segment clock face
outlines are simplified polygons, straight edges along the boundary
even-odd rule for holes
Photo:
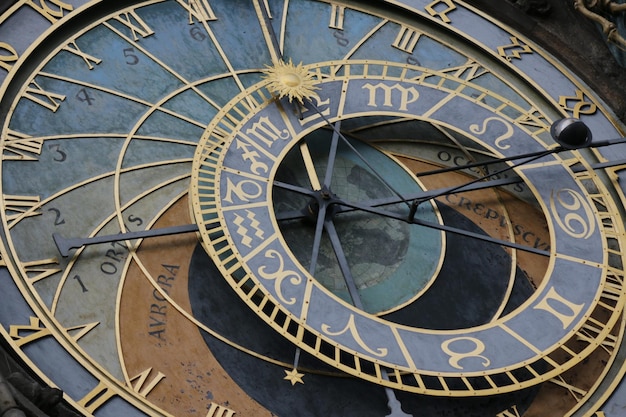
[[[605,141],[624,136],[617,122],[585,86],[543,50],[469,6],[457,1],[178,0],[108,2],[56,1],[38,3],[17,2],[0,17],[1,213],[0,334],[37,380],[62,389],[66,403],[84,415],[315,416],[453,415],[507,417],[619,416],[626,397],[624,350],[624,191],[619,183],[626,146]],[[557,144],[550,127],[563,118],[581,119],[593,134],[592,146],[575,149]]]

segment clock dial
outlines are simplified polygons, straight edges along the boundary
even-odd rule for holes
[[[63,389],[66,406],[86,415],[339,415],[343,416],[444,414],[507,416],[617,416],[623,404],[624,194],[618,180],[625,146],[601,141],[623,136],[617,122],[576,78],[539,48],[465,4],[452,0],[345,2],[304,0],[75,2],[15,2],[0,18],[0,74],[2,237],[0,333],[38,382]],[[595,136],[590,147],[564,150],[550,134],[551,124],[565,117],[581,119]]]
[[[417,235],[403,239],[423,244],[407,257],[424,268],[428,260],[418,258],[417,253],[429,252],[433,265],[439,265],[438,231],[446,226],[437,222],[435,207],[422,203],[413,214],[409,202],[429,201],[431,195],[451,193],[447,190],[429,192],[392,183],[402,175],[387,172],[387,162],[355,146],[337,147],[339,130],[332,130],[326,166],[338,170],[344,178],[342,156],[355,154],[372,178],[391,178],[382,184],[394,192],[389,196],[379,192],[374,199],[407,204],[403,207],[387,207],[370,201],[369,195],[353,196],[339,184],[324,178],[320,190],[285,186],[272,175],[286,150],[311,130],[340,119],[363,117],[369,108],[376,108],[394,97],[387,93],[396,91],[395,111],[399,118],[431,111],[432,103],[447,93],[441,86],[433,93],[424,81],[430,74],[418,67],[356,60],[314,66],[319,78],[316,101],[327,104],[319,108],[312,100],[301,116],[295,111],[284,110],[285,102],[267,100],[237,121],[236,113],[246,100],[257,101],[258,90],[268,88],[265,81],[241,95],[213,121],[198,149],[192,177],[192,199],[203,243],[231,285],[264,319],[301,348],[339,368],[375,382],[419,393],[473,395],[482,389],[517,390],[563,372],[584,359],[601,343],[621,316],[621,297],[613,304],[613,286],[617,283],[608,269],[619,265],[606,265],[604,251],[613,235],[609,229],[602,229],[592,216],[591,197],[567,169],[575,163],[542,153],[517,168],[545,211],[552,235],[551,250],[536,251],[551,257],[550,275],[526,303],[512,314],[482,326],[440,333],[377,319],[369,314],[363,301],[370,286],[361,283],[358,294],[350,293],[354,308],[332,296],[315,277],[316,268],[305,268],[282,241],[280,230],[273,224],[283,216],[269,204],[274,187],[291,189],[314,201],[303,204],[302,211],[313,212],[313,228],[317,233],[321,222],[328,235],[347,287],[357,286],[358,265],[351,265],[340,242],[341,211],[345,208],[367,213],[371,216],[394,219],[423,226]],[[514,146],[501,144],[500,134],[482,140],[481,145],[503,150],[501,158],[539,150],[541,145],[534,136],[502,118],[496,119],[492,110],[484,120],[495,120],[509,128]],[[606,318],[602,325],[605,329],[577,351],[564,347],[571,337],[582,338],[592,319],[595,324],[600,316]],[[430,114],[430,120],[446,123],[466,99],[458,92],[436,113]],[[481,106],[471,100],[463,110],[480,118]],[[253,161],[244,141],[268,156]],[[393,372],[396,378],[381,379],[382,372]],[[412,276],[420,277],[420,269],[411,265]],[[542,333],[532,324],[544,319]],[[592,242],[595,254],[579,242]],[[374,115],[381,116],[393,113],[376,109]],[[263,162],[267,168],[262,173],[254,168]],[[516,250],[532,251],[536,248],[515,246]],[[480,91],[480,87],[465,83],[464,87]],[[434,268],[425,268],[429,278]],[[455,90],[454,78],[447,80]],[[400,285],[390,278],[391,286]],[[423,104],[417,97],[427,97]],[[476,132],[471,126],[466,133]]]

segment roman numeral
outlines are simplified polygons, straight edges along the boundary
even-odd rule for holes
[[[330,19],[329,28],[340,30],[344,30],[344,25],[345,11],[346,7],[331,3],[331,15]]]
[[[71,41],[70,43],[63,48],[63,50],[71,53],[77,56],[82,58],[87,65],[91,71],[94,67],[92,63],[96,65],[101,64],[102,60],[81,51],[77,45],[75,41]]]
[[[533,52],[531,48],[527,45],[522,43],[519,39],[514,36],[510,36],[511,44],[498,47],[497,50],[500,56],[505,59],[509,61],[513,59],[521,59],[521,54],[532,54]]]
[[[589,115],[593,114],[597,111],[597,107],[595,103],[588,101],[584,94],[581,90],[576,90],[575,95],[573,96],[559,96],[559,105],[565,110],[571,113],[572,117],[576,118],[580,118],[581,114]]]
[[[19,57],[16,50],[12,46],[5,42],[0,42],[0,67],[7,71],[11,71],[13,64],[17,61]]]
[[[606,279],[601,292],[597,305],[611,314],[613,314],[619,306],[624,289],[624,274],[620,267],[616,268],[609,265],[607,269]],[[606,337],[610,339],[608,341],[611,345],[610,335]]]
[[[28,325],[11,325],[9,328],[9,335],[16,344],[19,347],[38,340],[46,336],[52,335],[50,329],[42,325],[40,319],[36,317],[31,317]],[[98,325],[98,322],[94,322],[83,325],[75,326],[65,329],[75,342],[80,339]]]
[[[567,329],[573,322],[583,309],[584,304],[576,304],[566,299],[556,292],[555,288],[552,286],[543,299],[532,308],[534,309],[546,311],[556,318],[562,323],[563,329]],[[554,307],[558,305],[558,309]]]
[[[17,223],[26,217],[30,217],[38,215],[41,215],[41,211],[35,210],[41,202],[39,196],[4,195],[4,202],[5,206],[4,208],[7,214],[8,226],[10,229]]]
[[[178,3],[183,7],[189,12],[189,24],[195,24],[194,17],[197,22],[201,23],[205,23],[209,21],[214,21],[218,19],[210,7],[208,0],[178,0]]]
[[[580,402],[585,395],[587,395],[587,391],[570,384],[565,381],[562,376],[558,376],[550,380],[550,382],[562,387],[566,389],[572,396],[577,402]]]
[[[137,381],[132,387],[134,391],[144,398],[146,398],[149,393],[166,377],[163,373],[159,371],[156,376],[155,376],[148,382],[148,378],[151,372],[152,372],[152,368],[149,368],[132,378],[129,382]]]
[[[104,382],[100,381],[97,386],[81,399],[77,401],[78,405],[86,409],[90,414],[94,414],[96,410],[102,406],[106,402],[110,399],[114,397],[116,394],[115,390]]]
[[[5,137],[2,158],[4,160],[38,161],[38,157],[41,153],[44,141],[40,138],[34,138],[31,136],[9,129],[6,138]]]
[[[532,108],[526,112],[528,113],[523,114],[516,119],[516,123],[526,126],[533,129],[533,134],[538,134],[544,131],[549,131],[550,125],[546,120],[544,115],[535,108]]]
[[[576,334],[578,340],[586,342],[590,344],[596,343],[599,336],[605,329],[605,324],[598,321],[592,318],[590,318]],[[601,346],[607,353],[612,354],[617,345],[618,337],[609,333],[601,342]]]
[[[392,45],[392,46],[405,52],[409,54],[412,54],[422,33],[417,33],[417,31],[406,26],[402,25]]]
[[[114,17],[115,20],[121,23],[128,28],[131,32],[134,41],[138,41],[139,37],[145,38],[155,33],[141,18],[134,10],[130,12],[125,12],[119,15]]]
[[[21,264],[25,271],[29,279],[29,283],[34,283],[46,278],[59,272],[61,272],[61,268],[57,267],[59,261],[55,258],[50,258],[48,259],[25,262]]]
[[[431,16],[440,18],[444,23],[450,23],[451,21],[447,14],[457,9],[455,5],[452,0],[435,0],[427,6],[425,9]],[[439,11],[436,10],[439,9]]]
[[[65,100],[66,96],[56,93],[49,92],[40,87],[38,83],[33,80],[29,85],[24,93],[23,97],[28,99],[48,109],[53,112],[56,112],[60,106],[60,102]]]
[[[469,81],[471,81],[485,74],[490,72],[482,66],[476,62],[470,59],[464,64],[459,66],[446,68],[441,70],[441,72],[449,74],[457,78],[463,79]]]
[[[73,11],[73,6],[65,3],[59,0],[40,0],[36,3],[35,0],[26,0],[25,4],[31,7],[47,19],[52,23],[54,23],[63,17],[65,11]],[[50,5],[54,6],[55,8],[51,7]]]

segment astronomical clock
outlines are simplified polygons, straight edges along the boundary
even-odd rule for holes
[[[338,416],[621,417],[626,407],[624,320],[626,253],[624,175],[626,152],[621,125],[604,104],[573,73],[537,45],[469,5],[457,0],[150,0],[146,1],[18,0],[0,16],[0,335],[12,356],[26,367],[33,381],[62,390],[64,405],[84,416]]]

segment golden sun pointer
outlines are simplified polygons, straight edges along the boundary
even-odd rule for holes
[[[267,87],[271,93],[277,95],[279,98],[288,97],[291,103],[294,99],[301,103],[318,95],[313,91],[319,88],[315,86],[314,75],[304,68],[301,62],[296,67],[290,59],[289,64],[279,60],[274,66],[268,66],[264,72],[266,79],[270,81]]]

